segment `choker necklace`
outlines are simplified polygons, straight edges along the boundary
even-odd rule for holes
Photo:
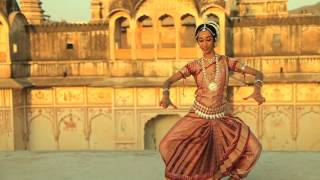
[[[205,58],[204,57],[200,59],[202,69],[204,77],[205,80],[208,85],[208,89],[211,91],[216,91],[218,87],[217,81],[218,83],[218,77],[220,73],[220,67],[218,61],[218,54],[217,56],[216,54],[212,60],[213,63],[213,59],[216,61],[216,68],[215,77],[213,81],[211,82],[210,83],[207,77],[207,73],[204,66],[204,60],[209,60]]]

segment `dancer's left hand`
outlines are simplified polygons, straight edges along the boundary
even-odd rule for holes
[[[256,91],[254,92],[250,95],[248,97],[242,98],[245,100],[252,98],[259,104],[257,105],[260,105],[265,102],[265,98],[262,96],[260,92]]]

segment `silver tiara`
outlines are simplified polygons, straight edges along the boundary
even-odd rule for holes
[[[219,29],[220,29],[218,24],[217,23],[213,21],[209,21],[208,23],[204,23],[204,25],[200,30],[199,32],[202,31],[208,30],[212,35],[216,36],[216,40],[219,39]],[[213,27],[215,29],[216,33],[213,32],[206,26],[209,25]],[[196,35],[197,38],[199,33]]]

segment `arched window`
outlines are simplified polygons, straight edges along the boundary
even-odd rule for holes
[[[219,17],[213,14],[208,14],[207,17],[208,21],[213,21],[217,23],[218,25],[219,23]]]
[[[128,19],[124,17],[121,17],[117,19],[115,23],[115,39],[116,49],[126,49],[130,48],[130,46],[129,42],[130,42],[128,34],[128,30],[130,26],[129,23]]]
[[[152,19],[150,17],[146,16],[143,16],[138,19],[137,34],[137,48],[153,48],[154,46],[154,36]]]
[[[185,47],[187,48],[194,47],[196,46],[196,42],[194,36],[195,31],[196,27],[196,22],[194,16],[188,14],[181,17],[181,26],[180,33],[181,43],[181,47]]]
[[[159,44],[160,48],[175,48],[176,38],[176,34],[175,29],[174,20],[171,16],[167,15],[166,15],[159,17],[160,22],[159,35]]]

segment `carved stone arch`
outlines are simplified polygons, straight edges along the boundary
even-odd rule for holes
[[[184,48],[195,48],[196,46],[196,42],[194,37],[194,33],[196,29],[196,17],[191,14],[188,13],[181,16],[180,36],[181,41],[181,47]]]
[[[22,21],[26,24],[28,24],[28,23],[27,19],[24,14],[19,11],[14,11],[16,12],[12,12],[9,16],[8,21],[9,19],[9,24],[12,25],[17,18],[20,18],[18,19]]]
[[[136,4],[134,8],[135,9],[135,13],[136,15],[139,9],[146,0],[138,0],[138,2]]]
[[[192,13],[188,13],[190,12],[183,14],[180,18],[181,20],[187,17],[187,16],[191,16],[195,18],[196,21],[196,16],[198,16]]]
[[[210,4],[208,5],[203,7],[200,12],[199,14],[201,15],[205,14],[208,10],[213,9],[215,9],[221,12],[224,12],[224,14],[228,14],[227,13],[224,7],[223,7],[219,5],[214,4]]]
[[[23,139],[24,138],[26,149],[33,150],[38,150],[42,149],[51,150],[56,148],[56,141],[57,143],[59,137],[58,133],[58,129],[55,118],[53,109],[49,108],[31,108],[27,110],[27,113],[26,126]],[[45,129],[47,130],[44,132],[40,132]],[[45,140],[45,144],[44,142],[43,140]],[[38,136],[41,135],[41,137]],[[42,144],[41,142],[42,139]]]
[[[136,16],[138,10],[141,5],[146,0],[114,0],[110,2],[109,9],[110,14],[119,10],[127,11],[130,15],[131,17],[135,17],[135,14]]]
[[[49,117],[48,115],[42,114],[43,109],[38,109],[38,114],[27,119],[27,126],[25,134],[25,137],[24,137],[26,141],[29,141],[29,139],[31,132],[31,124],[37,119],[41,118],[41,117],[47,120],[51,123],[53,134],[55,134],[56,130],[55,131],[55,127],[56,129],[53,117]],[[32,111],[28,113],[35,113],[33,112],[37,110],[34,110],[34,111],[30,110]]]
[[[27,18],[20,12],[17,11],[13,12],[9,15],[10,31],[9,36],[10,42],[9,47],[10,45],[10,54],[12,61],[19,60],[26,60],[30,59],[31,55],[30,52],[30,39],[29,34],[26,27],[28,24]],[[25,75],[29,75],[29,70],[26,70],[27,74]]]
[[[144,21],[148,19],[151,20],[152,23],[152,19],[151,17],[145,14],[144,14],[137,18],[137,21]],[[150,24],[152,25],[154,24]]]
[[[128,30],[130,27],[130,23],[128,19],[129,18],[122,17],[120,17],[116,19],[115,24],[115,28],[114,35],[115,39],[116,47],[120,49],[128,49],[129,47],[128,34],[129,36]]]
[[[164,24],[165,25],[171,25],[175,26],[174,21],[175,23],[174,19],[174,16],[173,16],[169,14],[164,14],[159,17],[159,21],[162,21],[160,22],[165,21],[163,22]],[[172,18],[172,22],[171,20]]]
[[[159,40],[159,44],[158,44],[160,49],[166,49],[170,48],[172,49],[176,47],[176,26],[174,18],[175,17],[168,14],[164,14],[158,18],[158,29],[159,35],[158,33]]]
[[[210,13],[206,15],[208,21],[213,21],[219,24],[220,24],[220,19],[217,15],[213,13]]]
[[[148,48],[146,49],[154,48],[154,25],[153,21],[151,17],[146,15],[141,15],[143,16],[138,17],[136,23],[137,23],[136,30],[136,44],[137,49],[142,49]],[[151,58],[153,56],[152,54]],[[141,58],[143,58],[142,56]]]
[[[110,15],[109,24],[109,29],[110,39],[109,43],[110,51],[110,58],[113,59],[120,58],[122,57],[118,55],[125,55],[126,59],[130,57],[130,52],[129,54],[127,53],[131,51],[129,50],[131,49],[126,49],[125,52],[120,51],[119,52],[117,47],[116,49],[116,40],[115,33],[117,33],[116,30],[116,21],[120,18],[125,18],[127,19],[129,24],[131,25],[131,17],[129,13],[125,11],[118,11],[111,16]],[[131,39],[131,37],[129,37],[129,32],[128,35],[128,39],[132,40]],[[131,29],[131,26],[130,27]]]
[[[129,11],[125,9],[115,9],[111,11],[110,11],[107,17],[108,18],[112,18],[114,16],[119,13],[124,13],[131,17],[130,15],[130,11]],[[108,19],[105,20],[107,21]]]
[[[138,132],[140,132],[140,134],[138,134],[138,142],[140,149],[145,149],[145,130],[146,124],[152,120],[153,119],[158,118],[156,117],[163,115],[161,116],[170,115],[177,115],[179,118],[180,120],[184,115],[185,117],[186,112],[176,111],[169,111],[171,112],[163,111],[159,111],[155,112],[142,112],[138,113],[138,117],[139,121],[138,126]]]

